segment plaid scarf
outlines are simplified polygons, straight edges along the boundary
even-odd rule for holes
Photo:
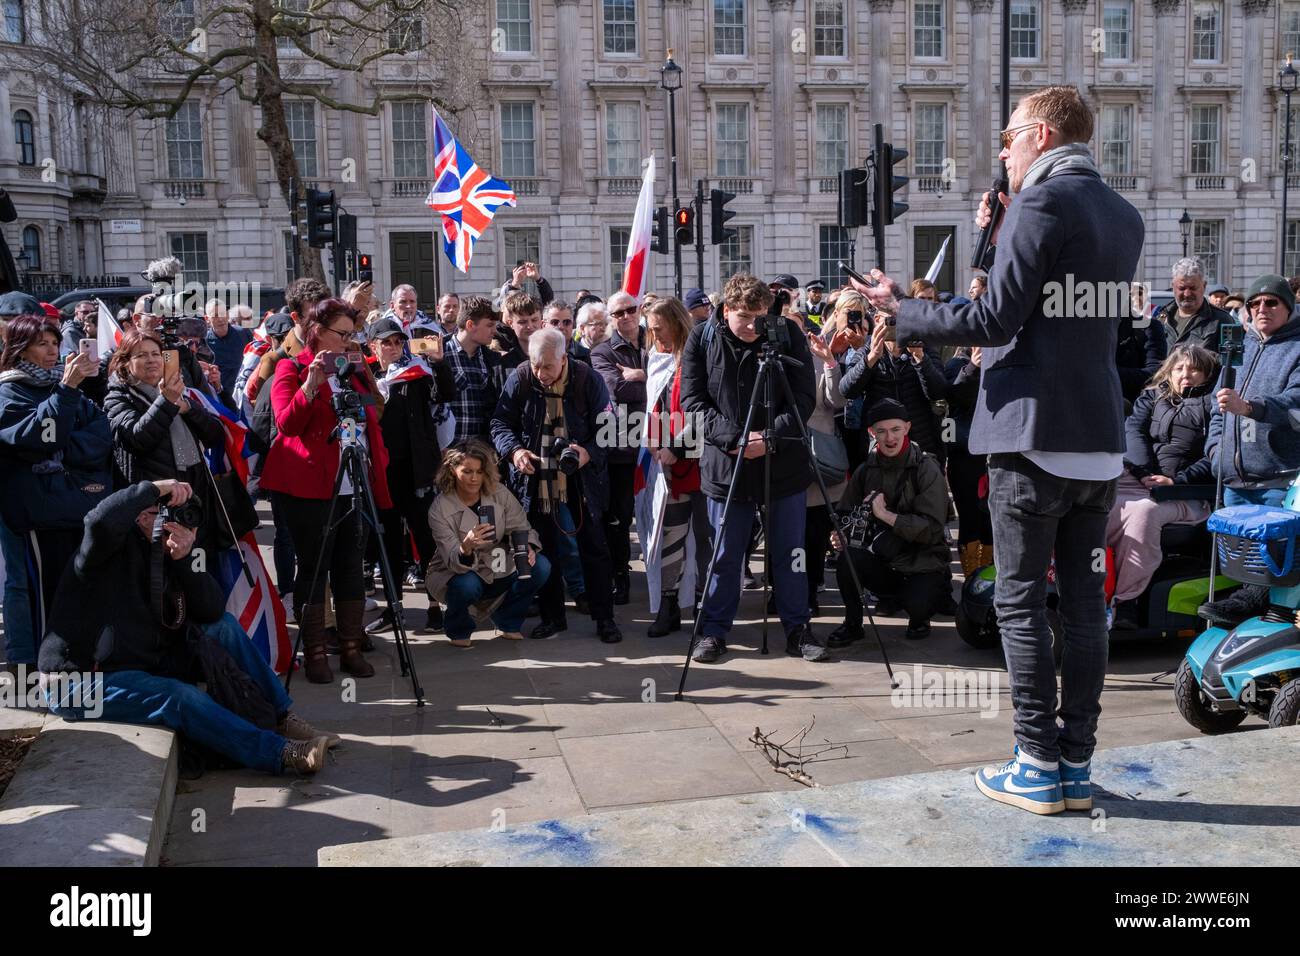
[[[549,390],[544,390],[546,409],[541,438],[541,466],[538,472],[538,496],[542,513],[548,514],[554,512],[556,504],[567,501],[567,476],[558,469],[558,457],[553,449],[557,438],[568,438],[564,420],[563,398],[569,379],[571,365],[566,360],[564,372]]]

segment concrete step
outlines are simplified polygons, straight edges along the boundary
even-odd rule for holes
[[[1293,865],[1300,848],[1300,729],[1263,729],[1099,751],[1093,764],[1094,810],[1042,817],[992,802],[975,790],[972,770],[932,772],[793,792],[775,792],[660,805],[515,826],[501,819],[496,828],[438,833],[321,848],[317,857],[321,866],[802,865],[965,865],[1208,866]]]

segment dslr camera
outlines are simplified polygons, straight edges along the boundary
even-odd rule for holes
[[[557,459],[557,466],[561,473],[567,476],[571,476],[577,472],[581,464],[576,445],[565,437],[556,437],[552,449],[552,455]]]
[[[197,529],[203,522],[202,500],[196,495],[192,495],[187,501],[180,505],[173,505],[166,502],[160,502],[158,519],[161,523],[174,522],[190,529]]]
[[[843,519],[841,532],[849,548],[868,551],[885,561],[891,561],[902,553],[906,544],[892,530],[875,516],[872,510],[872,503],[884,492],[876,491],[869,494],[864,501]]]

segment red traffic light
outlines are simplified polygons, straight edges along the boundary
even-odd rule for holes
[[[691,227],[693,218],[692,211],[689,207],[682,207],[677,210],[675,214],[675,222],[678,227]]]

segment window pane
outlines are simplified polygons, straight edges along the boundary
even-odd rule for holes
[[[39,230],[35,227],[29,226],[22,231],[22,247],[27,256],[26,267],[28,271],[41,271],[42,266]]]
[[[169,179],[202,179],[204,174],[202,128],[198,103],[187,102],[182,104],[176,114],[165,122],[165,139],[167,148]]]
[[[743,56],[746,52],[745,23],[745,11],[744,0],[714,0],[714,55],[730,55]]]
[[[159,25],[160,32],[178,44],[187,43],[191,38],[196,25],[195,8],[194,0],[172,0],[161,5],[162,13]]]
[[[844,0],[814,0],[814,55],[820,57],[846,57],[846,29]]]
[[[1107,60],[1126,61],[1131,58],[1131,36],[1133,11],[1131,2],[1109,2],[1104,5],[1103,16],[1103,26],[1105,47],[1103,58]]]
[[[946,146],[946,104],[920,104],[915,107],[916,127],[914,141],[915,151],[914,170],[917,176],[937,176],[942,174],[944,161],[948,153]]]
[[[1035,60],[1039,59],[1040,2],[1025,2],[1011,3],[1010,29],[1012,58]]]
[[[315,120],[315,104],[311,102],[291,101],[284,104],[286,121],[301,177],[312,178],[318,176]]]
[[[1207,284],[1219,281],[1221,270],[1221,256],[1223,225],[1221,220],[1194,220],[1190,254],[1202,260]]]
[[[944,54],[944,33],[943,22],[944,4],[943,0],[922,2],[917,1],[914,10],[914,56],[921,58],[942,58]]]
[[[717,176],[748,176],[748,106],[744,104],[723,104],[718,106],[717,151]]]
[[[530,177],[535,175],[535,147],[533,103],[504,103],[501,108],[502,112],[502,172],[503,176]]]
[[[9,42],[18,43],[25,43],[25,21],[22,0],[4,0],[4,36]]]
[[[209,274],[208,248],[207,237],[205,233],[181,233],[170,235],[171,254],[181,260],[183,268],[183,278],[187,283],[192,281],[202,283],[208,282]]]
[[[1196,174],[1216,174],[1220,172],[1220,141],[1219,126],[1220,108],[1216,106],[1194,106],[1192,112],[1191,155],[1191,173]]]
[[[301,53],[300,42],[302,48],[314,49],[312,34],[308,33],[297,38],[283,36],[277,37],[277,48],[280,53]],[[275,5],[286,14],[309,12],[311,0],[275,0]],[[294,29],[305,30],[311,28],[311,23],[308,19],[299,17],[285,16],[284,21],[287,26]]]
[[[388,47],[408,52],[417,51],[424,46],[423,19],[417,15],[400,17],[394,20],[390,26],[388,41]]]
[[[815,152],[813,166],[815,176],[822,177],[836,176],[842,169],[848,168],[848,137],[849,107],[845,105],[817,105],[814,144]]]
[[[839,261],[850,262],[850,230],[836,225],[820,225],[819,230],[819,277],[829,290],[841,285]]]
[[[636,176],[640,170],[640,106],[633,103],[611,103],[606,106],[606,133],[607,173],[612,176]]]
[[[1282,46],[1279,52],[1279,59],[1283,58],[1289,53],[1300,55],[1300,3],[1288,3],[1283,6],[1282,13]]]
[[[1132,172],[1131,138],[1132,120],[1132,107],[1128,105],[1110,105],[1102,107],[1101,130],[1102,172],[1109,175],[1126,175]]]
[[[1300,275],[1300,220],[1288,220],[1286,232],[1285,259],[1284,273],[1288,276]]]
[[[636,0],[604,0],[604,52],[609,53],[626,53],[631,54],[637,52],[636,24]]]
[[[497,0],[497,25],[504,33],[504,51],[514,53],[531,52],[531,13],[529,0]]]
[[[609,238],[610,291],[622,289],[627,252],[630,242],[631,228],[616,227],[609,230]]]
[[[428,108],[425,103],[416,101],[405,101],[392,104],[394,174],[395,178],[423,178],[428,176],[426,136],[426,116]]]
[[[720,280],[724,281],[734,274],[743,272],[752,273],[752,253],[751,249],[753,226],[738,226],[736,234],[719,245],[719,258]]]
[[[1192,58],[1196,61],[1218,62],[1220,58],[1220,29],[1221,13],[1219,3],[1201,1],[1193,6],[1192,21]]]
[[[18,150],[18,159],[20,164],[30,166],[35,165],[34,134],[34,126],[31,114],[24,110],[19,110],[14,115],[14,125],[15,139]]]
[[[508,273],[517,265],[523,262],[540,262],[540,227],[514,227],[503,229],[503,258],[505,267],[504,271]],[[530,278],[523,281],[522,290],[534,296],[540,295],[536,282]]]

